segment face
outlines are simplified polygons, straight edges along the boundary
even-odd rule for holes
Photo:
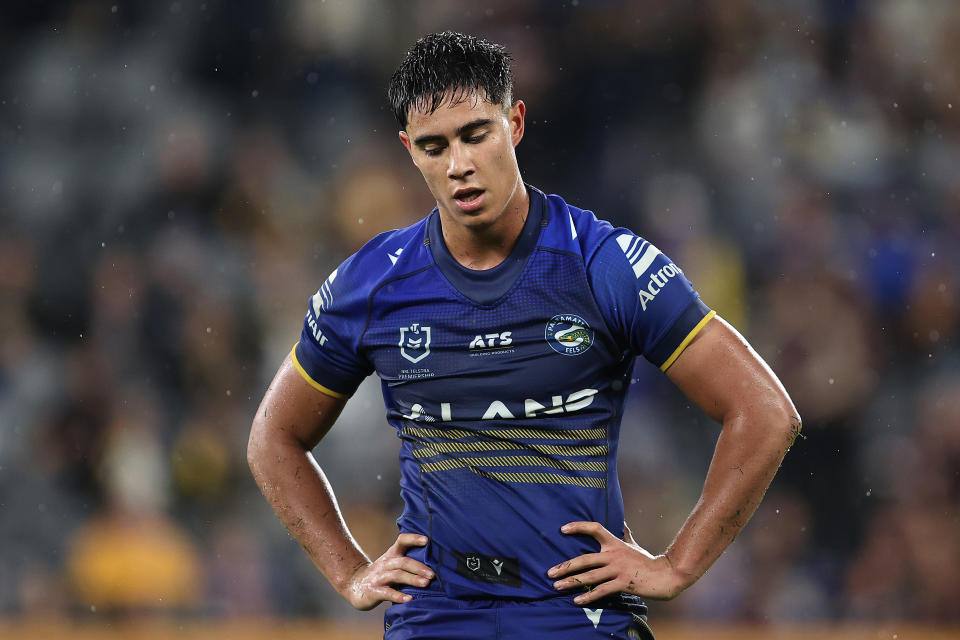
[[[479,99],[474,95],[451,105],[446,99],[437,110],[429,114],[411,109],[406,130],[400,132],[400,138],[423,176],[444,217],[469,229],[482,229],[491,227],[504,219],[503,213],[523,200],[523,189],[514,148],[523,136],[525,107],[522,101],[518,101],[508,108]]]

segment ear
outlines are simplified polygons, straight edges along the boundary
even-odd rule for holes
[[[403,145],[407,150],[413,160],[412,144],[408,134],[405,130],[400,130],[398,133],[398,137]]]
[[[511,138],[513,146],[516,147],[523,137],[525,124],[525,103],[521,100],[517,100],[509,109],[507,115],[511,131]]]
[[[408,152],[410,156],[411,160],[415,166],[419,169],[419,165],[414,155],[412,147],[412,142],[408,134],[405,130],[401,130],[398,132],[398,136],[401,142]]]

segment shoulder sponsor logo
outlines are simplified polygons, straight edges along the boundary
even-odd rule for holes
[[[545,330],[545,339],[553,350],[564,355],[572,356],[581,354],[589,349],[594,341],[594,331],[582,317],[574,314],[557,314],[547,324]]]
[[[338,269],[334,269],[317,292],[311,299],[311,304],[313,315],[307,312],[306,317],[307,324],[318,346],[323,347],[328,339],[319,326],[317,320],[322,312],[328,309],[333,303],[333,297],[331,285],[337,277]]]
[[[402,357],[415,364],[421,361],[430,354],[431,334],[431,328],[422,326],[418,323],[413,323],[408,327],[400,328],[400,338],[399,345]]]
[[[387,253],[392,265],[395,265],[404,249],[400,248],[393,253]]]
[[[641,281],[646,277],[646,285],[642,285],[638,292],[643,312],[646,311],[648,305],[666,284],[668,280],[682,273],[681,269],[672,263],[668,263],[656,271],[651,272],[650,268],[654,261],[661,253],[658,249],[648,242],[632,234],[622,234],[616,240],[631,265],[637,279]]]
[[[315,316],[319,316],[322,311],[328,309],[333,302],[333,297],[331,287],[337,276],[338,272],[338,267],[329,276],[317,292],[312,298],[312,306]]]

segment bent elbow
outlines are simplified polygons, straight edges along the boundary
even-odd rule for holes
[[[263,455],[265,442],[264,430],[263,426],[258,420],[254,420],[250,432],[246,449],[246,458],[248,466],[251,471],[255,475]]]
[[[784,394],[776,405],[772,424],[776,424],[779,428],[777,430],[786,438],[787,442],[786,451],[792,446],[797,438],[801,436],[802,426],[802,420],[796,408],[793,404],[789,397]]]

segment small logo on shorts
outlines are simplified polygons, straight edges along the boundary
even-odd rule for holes
[[[582,317],[574,314],[560,314],[555,316],[546,324],[545,339],[553,350],[564,355],[572,356],[581,354],[590,348],[594,341],[594,331]]]
[[[522,586],[519,563],[518,559],[506,557],[501,555],[495,556],[486,555],[475,552],[463,553],[452,551],[452,555],[456,558],[456,574],[473,581],[516,587]]]

